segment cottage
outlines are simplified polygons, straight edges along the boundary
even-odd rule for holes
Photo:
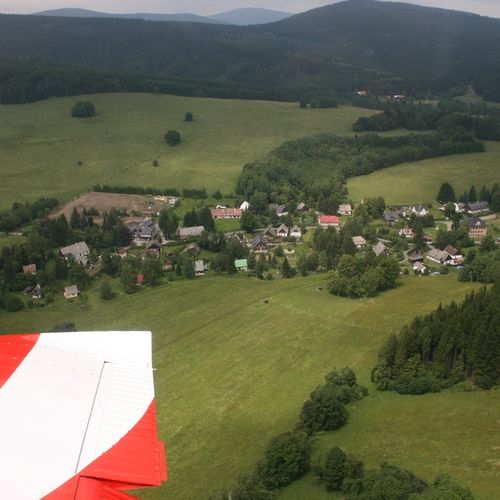
[[[301,238],[302,236],[302,231],[300,227],[296,225],[294,225],[290,230],[290,237],[297,238]]]
[[[361,249],[365,247],[367,242],[366,241],[363,236],[355,236],[351,238],[356,248],[357,249]]]
[[[408,254],[408,258],[409,262],[414,264],[418,262],[423,262],[424,258],[424,256],[418,251],[409,255]]]
[[[81,241],[60,249],[60,253],[67,261],[71,260],[83,265],[87,265],[88,261],[88,256],[90,252],[89,248],[85,242]]]
[[[194,262],[195,275],[197,276],[201,276],[205,275],[206,269],[206,267],[203,260],[198,260]]]
[[[247,259],[237,259],[234,261],[234,265],[237,271],[247,271],[248,269],[248,263]]]
[[[381,255],[387,256],[389,255],[389,251],[385,245],[381,242],[379,241],[372,249],[374,253],[377,257]]]
[[[257,235],[252,241],[251,244],[251,248],[253,252],[258,253],[263,253],[267,251],[268,247],[268,241],[264,235],[260,234],[261,235]]]
[[[288,237],[289,230],[287,226],[283,224],[281,224],[276,230],[276,236],[280,238],[284,238]]]
[[[467,212],[472,215],[477,214],[483,213],[489,211],[489,206],[488,202],[484,201],[480,201],[482,202],[472,203],[468,203],[467,206]]]
[[[443,265],[447,264],[451,259],[450,255],[446,252],[442,250],[437,249],[433,249],[427,254],[427,258],[432,261],[437,263]]]
[[[159,230],[155,222],[149,218],[145,218],[144,220],[139,223],[134,223],[127,225],[131,233],[132,233],[132,237],[135,244],[140,245],[146,244],[154,239]]]
[[[334,215],[322,215],[318,217],[318,222],[320,226],[325,228],[330,227],[340,228],[340,221],[338,217]]]
[[[64,290],[64,298],[67,299],[72,299],[78,297],[80,291],[79,291],[77,286],[75,285],[70,285],[72,286],[65,287]]]
[[[244,201],[240,206],[240,210],[244,211],[249,209],[250,207],[250,205],[248,201]]]
[[[32,274],[32,275],[36,274],[37,270],[36,264],[29,264],[24,266],[23,267],[23,273],[26,274]]]
[[[32,299],[38,300],[39,299],[43,298],[43,290],[40,284],[37,284],[33,289],[31,292]]]
[[[166,260],[163,264],[163,270],[167,271],[171,271],[174,269],[174,265],[172,261],[170,260]]]
[[[451,259],[450,264],[455,265],[459,265],[463,264],[463,257],[456,248],[451,245],[448,245],[444,250],[444,252],[448,253]]]
[[[482,220],[478,218],[472,218],[468,220],[469,233],[469,237],[474,238],[478,238],[486,236],[487,232],[487,228],[486,223]]]
[[[306,207],[305,203],[302,202],[297,205],[297,211],[301,212],[305,210],[306,208]]]
[[[289,212],[288,211],[286,205],[277,205],[276,208],[276,215],[277,213],[278,217],[282,217],[288,215]]]
[[[270,225],[268,225],[265,229],[262,234],[267,237],[272,238],[277,236],[277,229],[273,227]]]
[[[210,208],[211,214],[213,219],[240,219],[242,215],[243,211],[241,208]]]
[[[193,237],[200,237],[204,230],[204,226],[194,226],[192,227],[188,227],[178,228],[177,230],[177,234],[180,238],[181,239],[185,239]]]
[[[416,261],[413,266],[413,270],[423,275],[427,268],[421,261]]]
[[[349,204],[341,204],[339,207],[338,211],[339,215],[343,215],[348,216],[352,215],[352,206]]]
[[[383,218],[385,222],[392,224],[396,222],[398,222],[400,217],[398,212],[394,211],[385,211],[383,214]]]
[[[416,206],[411,206],[410,209],[411,213],[412,213],[420,217],[423,217],[429,214],[429,207],[422,205],[414,205]]]
[[[399,236],[402,236],[406,238],[406,239],[410,239],[414,237],[415,235],[415,233],[413,229],[409,227],[405,227],[405,228],[399,230]]]
[[[199,245],[195,243],[191,243],[184,248],[183,252],[190,256],[194,256],[198,255],[201,251],[201,249]]]

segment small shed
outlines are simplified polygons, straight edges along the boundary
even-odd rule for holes
[[[247,259],[236,259],[234,262],[235,267],[237,271],[247,271],[248,269],[248,263]]]
[[[77,298],[80,292],[77,286],[75,285],[70,285],[72,286],[65,287],[64,290],[64,295],[65,299],[70,299]]]

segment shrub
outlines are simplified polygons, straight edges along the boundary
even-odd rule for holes
[[[62,322],[64,323],[59,323],[54,325],[51,329],[52,332],[71,332],[78,331],[74,322]]]
[[[23,309],[24,305],[23,301],[18,297],[15,295],[9,295],[5,301],[5,305],[6,309],[10,312],[15,312],[19,311]]]
[[[181,141],[181,137],[179,132],[175,130],[170,130],[166,132],[165,136],[165,140],[169,146],[173,147],[174,146],[178,145]]]
[[[95,107],[91,101],[78,101],[71,109],[71,117],[82,118],[94,116],[96,113]]]
[[[185,115],[185,121],[188,122],[192,122],[194,118],[192,113],[191,112],[187,112]]]

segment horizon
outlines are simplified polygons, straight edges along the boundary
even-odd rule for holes
[[[296,14],[327,5],[338,3],[343,0],[328,2],[320,0],[251,0],[243,5],[241,0],[186,0],[181,3],[175,0],[148,0],[144,1],[134,0],[27,0],[0,0],[0,13],[11,14],[33,14],[41,11],[68,8],[90,10],[115,14],[149,13],[156,14],[174,14],[187,13],[208,16],[240,8],[258,8],[281,11]],[[428,7],[440,8],[473,13],[486,16],[500,18],[500,3],[496,0],[475,0],[474,5],[468,0],[408,0],[401,2]],[[394,3],[398,0],[377,0]]]

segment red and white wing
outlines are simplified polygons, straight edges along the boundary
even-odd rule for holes
[[[167,477],[163,442],[158,442],[151,353],[151,332],[64,332],[0,336],[0,480],[3,498],[24,500],[51,499],[77,500],[130,499],[123,491],[151,486],[159,486]]]

